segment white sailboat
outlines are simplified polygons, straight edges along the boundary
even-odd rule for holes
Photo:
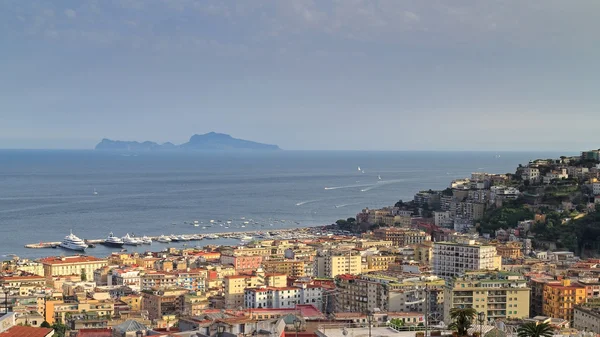
[[[382,180],[381,175],[378,175],[378,180]]]
[[[96,189],[94,187],[93,194],[94,195],[98,195],[98,193]]]

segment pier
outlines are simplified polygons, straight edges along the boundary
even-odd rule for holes
[[[207,233],[200,234],[196,233],[186,234],[174,234],[177,236],[185,236],[189,238],[193,236],[198,236],[202,240],[206,239],[207,236],[212,235],[216,235],[222,238],[236,239],[242,236],[256,236],[264,234],[265,232],[272,233],[276,233],[272,239],[286,239],[279,236],[287,234],[291,235],[290,239],[293,238],[298,238],[298,234],[310,234],[309,231],[312,227],[304,227],[302,228],[279,229],[273,230],[258,230],[238,232]],[[61,244],[60,240],[55,242],[43,242],[27,244],[23,247],[33,249],[56,248]],[[83,239],[88,244],[95,245],[103,243],[105,239]],[[146,236],[153,241],[155,241],[161,236]],[[188,241],[200,241],[191,239]],[[262,237],[263,240],[270,239]]]

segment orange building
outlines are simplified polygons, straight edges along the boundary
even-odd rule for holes
[[[560,318],[569,321],[573,321],[574,307],[585,302],[586,300],[586,289],[584,286],[577,284],[571,284],[570,279],[564,279],[560,284],[548,283],[544,285],[543,302],[543,315],[555,318]]]

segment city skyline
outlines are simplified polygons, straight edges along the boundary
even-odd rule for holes
[[[218,131],[243,139],[272,144],[288,150],[545,150],[574,151],[597,148],[595,134],[599,104],[593,89],[599,87],[598,68],[600,23],[594,18],[600,4],[591,0],[566,3],[560,1],[490,2],[462,1],[451,5],[443,2],[393,1],[260,1],[249,3],[191,1],[149,1],[127,0],[110,2],[88,1],[51,2],[11,1],[0,3],[0,37],[7,44],[0,70],[9,81],[0,81],[0,148],[91,148],[103,138],[182,143],[192,135]]]

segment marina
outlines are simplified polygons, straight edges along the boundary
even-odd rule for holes
[[[305,227],[303,228],[281,229],[266,231],[258,230],[254,231],[232,232],[212,233],[199,234],[195,233],[137,237],[126,235],[129,240],[134,239],[136,243],[139,238],[140,246],[142,243],[149,244],[157,243],[168,244],[172,242],[190,241],[213,240],[219,238],[236,239],[243,243],[249,243],[255,240],[265,240],[269,239],[273,240],[277,239],[281,240],[292,239],[309,239],[318,236],[331,234],[318,229],[319,227]],[[62,242],[58,241],[44,242],[26,244],[24,247],[31,249],[59,248]],[[106,244],[106,239],[83,239],[88,248],[92,249],[99,244],[118,249],[123,246]],[[113,237],[111,232],[109,237]]]

